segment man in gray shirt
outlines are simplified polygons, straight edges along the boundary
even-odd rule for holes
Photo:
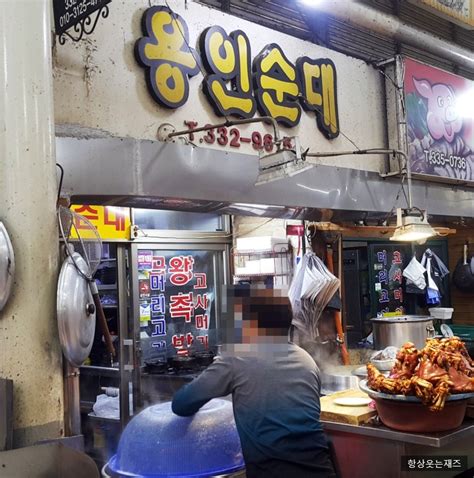
[[[200,376],[175,394],[172,405],[174,413],[183,416],[192,415],[211,399],[232,394],[235,419],[241,442],[248,478],[336,477],[329,456],[327,442],[320,423],[320,383],[318,367],[308,353],[286,340],[291,317],[288,297],[274,295],[272,290],[240,288],[235,295],[239,296],[234,304],[237,330],[241,331],[241,343],[227,348]]]

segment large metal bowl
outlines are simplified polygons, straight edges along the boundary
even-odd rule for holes
[[[391,394],[375,391],[368,387],[367,380],[361,380],[359,384],[359,388],[370,396],[371,398],[376,399],[376,398],[396,401],[399,402],[404,402],[421,403],[421,401],[418,397],[410,395],[395,394]],[[466,400],[470,399],[474,397],[474,393],[473,392],[469,393],[462,393],[452,394],[447,397],[446,401],[453,401]]]
[[[440,411],[436,412],[430,411],[426,405],[423,405],[419,398],[414,396],[394,395],[375,391],[369,388],[366,380],[362,380],[359,384],[360,389],[374,399],[377,411],[380,419],[386,426],[400,431],[420,433],[427,432],[439,432],[454,429],[460,426],[463,422],[467,407],[468,400],[474,396],[474,393],[451,394],[446,400],[444,408]]]

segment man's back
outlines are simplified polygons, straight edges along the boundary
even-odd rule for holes
[[[200,377],[177,393],[173,401],[173,410],[180,415],[193,415],[208,399],[232,393],[234,413],[249,477],[254,476],[332,476],[325,437],[319,420],[320,408],[319,398],[320,384],[317,367],[313,360],[304,350],[293,344],[260,345],[253,351],[218,358]]]

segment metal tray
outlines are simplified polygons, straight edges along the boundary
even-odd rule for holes
[[[410,402],[414,402],[421,403],[421,400],[416,396],[396,394],[391,394],[375,391],[369,388],[367,384],[367,380],[360,380],[359,385],[360,389],[366,393],[372,398],[378,398],[390,400],[395,401]],[[469,399],[474,397],[474,393],[473,392],[469,393],[464,393],[452,394],[447,397],[446,401],[451,401],[464,400]]]

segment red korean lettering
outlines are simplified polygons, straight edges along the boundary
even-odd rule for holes
[[[173,285],[178,286],[184,286],[192,279],[193,275],[193,268],[194,260],[192,256],[175,256],[170,259],[169,264],[168,272],[170,273],[170,280]]]
[[[392,264],[400,264],[402,263],[401,254],[399,251],[394,251],[393,253],[393,257]]]
[[[178,349],[181,348],[183,348],[185,344],[185,336],[181,334],[179,335],[173,335],[172,338],[172,346]]]
[[[197,294],[196,302],[195,305],[195,309],[200,309],[198,308],[205,310],[207,309],[209,302],[207,293],[203,294]]]
[[[194,341],[194,336],[189,331],[186,335],[186,343],[189,348],[193,343]]]
[[[196,339],[197,340],[206,348],[208,348],[209,342],[209,340],[208,335],[204,335],[202,336],[197,336]]]
[[[401,269],[398,269],[394,272],[393,277],[393,281],[400,282],[402,281],[402,273]]]
[[[186,323],[190,323],[194,312],[194,307],[193,294],[194,293],[190,292],[186,294],[180,293],[178,295],[174,295],[170,296],[170,303],[169,307],[171,319],[172,318],[184,317]]]
[[[94,209],[91,205],[83,205],[74,211],[87,219],[91,221],[97,221],[99,218],[99,214],[98,209]],[[76,217],[75,218],[74,222],[76,229],[88,229],[87,225],[83,221]]]
[[[401,303],[403,300],[403,295],[402,288],[400,288],[395,290],[394,291],[394,297],[395,299],[400,301]]]
[[[194,289],[207,289],[207,274],[205,273],[194,273],[194,277],[196,280],[196,284],[194,285]]]
[[[114,208],[104,207],[104,224],[114,226],[116,231],[125,231],[125,224],[126,220],[125,213],[122,209]]]
[[[209,328],[209,319],[207,314],[204,314],[200,315],[196,315],[195,318],[195,323],[196,329],[201,329],[208,330]]]

